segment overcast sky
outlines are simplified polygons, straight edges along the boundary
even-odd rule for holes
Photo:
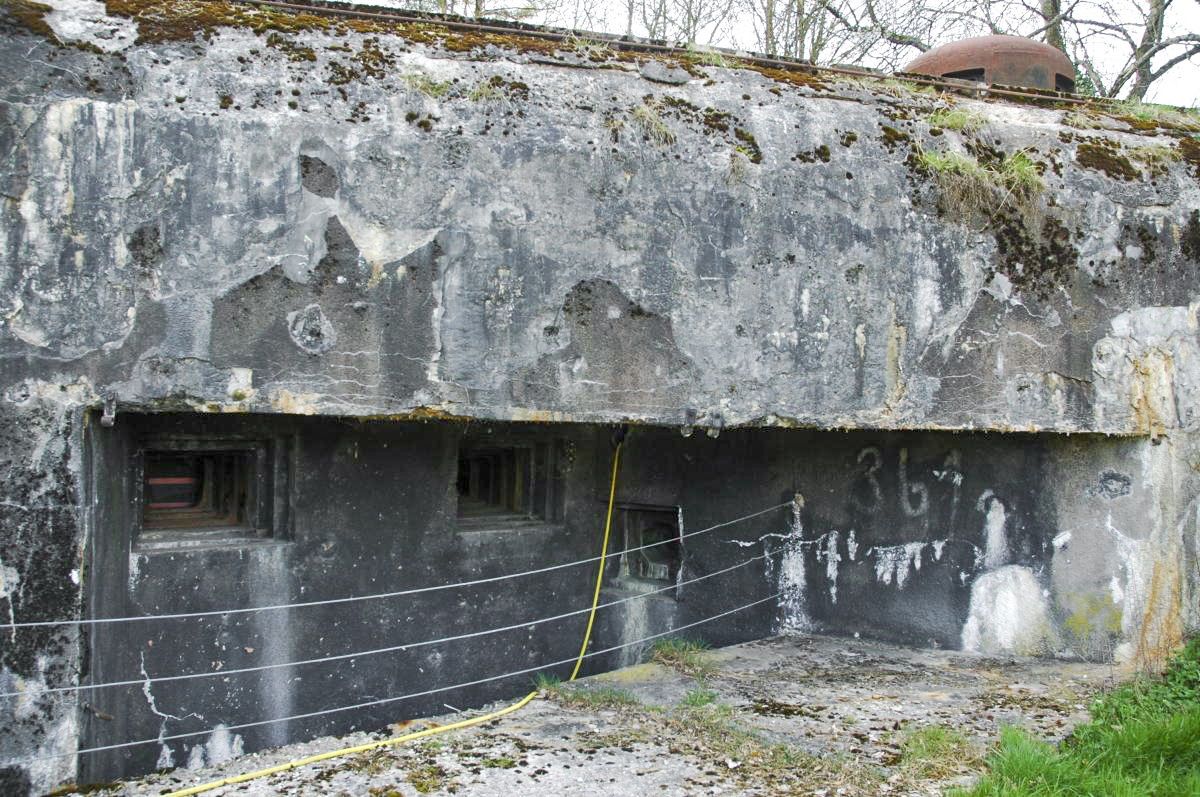
[[[1147,97],[1147,101],[1187,107],[1200,107],[1200,58],[1194,58],[1178,65],[1163,78],[1153,84]],[[1168,18],[1170,29],[1167,34],[1200,30],[1200,0],[1175,0]],[[734,30],[734,41],[716,41],[717,46],[731,46],[736,48],[753,49],[754,39],[752,31],[747,24]],[[348,3],[403,8],[412,6],[402,0],[372,0],[368,2],[358,3],[353,0],[337,0]],[[1115,70],[1126,57],[1126,53],[1117,53],[1111,68]],[[622,33],[621,29],[609,32]],[[520,0],[514,4],[522,4]]]

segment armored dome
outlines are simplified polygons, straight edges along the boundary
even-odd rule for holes
[[[1014,86],[1069,92],[1074,90],[1074,66],[1064,53],[1048,44],[1023,37],[1003,35],[991,35],[965,39],[937,47],[920,55],[905,67],[904,72]]]

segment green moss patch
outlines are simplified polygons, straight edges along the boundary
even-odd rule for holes
[[[1086,142],[1078,145],[1076,153],[1076,160],[1083,167],[1102,172],[1112,179],[1131,181],[1142,179],[1143,175],[1121,152],[1118,146],[1104,142]]]
[[[1200,180],[1200,138],[1194,137],[1187,137],[1179,140],[1178,145],[1178,149],[1181,159],[1188,163],[1192,169],[1193,176]]]
[[[0,24],[6,23],[5,26],[17,30],[24,30],[44,37],[53,43],[60,43],[53,31],[45,20],[45,14],[53,10],[50,6],[31,0],[0,0]]]

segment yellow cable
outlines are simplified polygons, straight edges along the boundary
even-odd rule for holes
[[[416,739],[484,723],[516,711],[523,707],[539,694],[536,690],[509,706],[488,714],[407,734],[403,736],[340,749],[295,760],[271,767],[167,793],[161,797],[188,797],[225,786],[244,782],[333,758],[399,744]],[[569,680],[575,680],[588,646],[596,612],[605,565],[615,494],[616,478],[621,445],[619,442],[614,452],[610,493],[599,567],[593,601],[581,650]]]
[[[163,797],[187,797],[224,786],[244,782],[324,760],[345,755],[363,752],[453,730],[468,727],[498,718],[522,708],[539,693],[535,690],[517,702],[503,709],[484,715],[464,720],[447,725],[429,728],[399,737],[336,750],[299,759],[283,764],[172,792]]]
[[[589,642],[598,603],[605,566],[615,494],[617,472],[621,448],[624,442],[619,442],[614,452],[610,485],[610,493],[605,524],[602,549],[592,605],[582,645],[572,673],[568,681],[574,681],[580,669]]]

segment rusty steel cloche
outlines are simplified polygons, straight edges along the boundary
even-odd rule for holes
[[[1062,51],[1046,43],[1027,38],[1007,35],[990,35],[965,39],[940,46],[923,53],[907,65],[903,71],[909,73],[1055,91],[1074,92],[1075,67]]]

